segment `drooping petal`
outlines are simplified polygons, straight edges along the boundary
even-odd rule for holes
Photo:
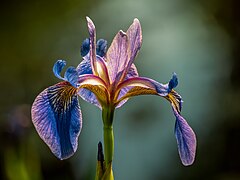
[[[39,135],[43,140],[49,147],[54,154],[60,159],[64,159],[68,158],[74,154],[77,150],[78,138],[82,125],[82,118],[80,109],[76,93],[76,89],[70,83],[66,82],[61,82],[46,89],[38,95],[33,104],[31,109],[33,123]]]
[[[146,78],[136,77],[138,78],[131,78],[120,84],[118,88],[125,87],[132,87],[126,94],[119,99],[118,100],[116,104],[117,104],[129,97],[140,95],[145,95],[149,94],[162,96],[163,97],[170,101],[175,117],[176,117],[175,134],[177,140],[179,153],[183,164],[187,166],[192,164],[194,160],[195,156],[196,146],[196,138],[194,133],[190,126],[188,125],[186,121],[180,114],[182,106],[182,102],[183,102],[180,95],[175,91],[172,88],[176,87],[178,83],[177,77],[175,73],[174,73],[172,78],[169,82],[169,83],[164,85],[153,80]]]
[[[173,110],[173,111],[176,118],[175,129],[175,136],[177,141],[179,154],[183,165],[187,166],[192,164],[194,162],[196,150],[196,146],[197,142],[196,141],[196,137],[194,132],[187,122],[178,112],[174,107]]]
[[[65,79],[61,76],[61,72],[66,65],[66,61],[62,60],[59,60],[54,64],[53,69],[54,75],[58,78],[63,80]]]
[[[181,97],[176,91],[172,90],[171,91],[167,96],[164,97],[171,103],[172,107],[173,107],[180,113],[182,108],[182,104],[183,102]]]
[[[128,60],[130,57],[130,48],[128,39],[127,35],[123,31],[119,31],[114,38],[108,50],[106,55],[107,67],[110,80],[110,83],[113,84],[113,83],[118,84],[124,78],[123,73],[124,72],[128,62]]]

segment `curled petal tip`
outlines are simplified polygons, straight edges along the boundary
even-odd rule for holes
[[[127,35],[124,31],[120,30],[119,33],[122,37],[127,36]]]
[[[58,61],[54,64],[53,68],[53,72],[56,77],[60,79],[63,79],[61,75],[61,72],[66,65],[66,61],[64,60],[56,60]]]
[[[178,85],[178,81],[177,74],[174,72],[171,79],[169,83],[169,89],[170,91]]]

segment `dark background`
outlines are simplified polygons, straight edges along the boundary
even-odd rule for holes
[[[165,100],[151,96],[138,97],[131,100],[116,112],[114,121],[115,139],[114,173],[116,179],[216,179],[226,180],[231,179],[240,179],[240,104],[240,65],[239,61],[240,51],[240,2],[236,0],[223,1],[219,0],[164,0],[80,1],[55,0],[51,1],[9,1],[1,2],[0,20],[0,84],[0,179],[20,180],[61,179],[94,179],[97,148],[98,141],[102,139],[101,111],[80,99],[83,116],[83,127],[79,140],[79,147],[77,152],[70,160],[61,161],[56,158],[38,136],[32,124],[30,112],[32,103],[37,95],[45,88],[60,81],[52,74],[52,67],[57,59],[66,59],[69,65],[77,66],[81,60],[80,51],[81,42],[88,36],[85,17],[90,16],[96,25],[98,38],[105,38],[110,43],[116,32],[120,29],[126,30],[135,16],[142,23],[143,35],[143,45],[140,53],[135,62],[140,75],[152,78],[164,83],[168,81],[172,72],[177,72],[180,82],[177,90],[182,96],[184,100],[183,114],[196,133],[198,141],[196,161],[191,167],[184,167],[179,160],[176,143],[173,135],[174,121],[170,106]]]

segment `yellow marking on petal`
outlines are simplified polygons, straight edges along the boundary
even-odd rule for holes
[[[81,84],[81,86],[89,84],[96,86],[97,84],[97,86],[100,85],[102,86],[103,85],[102,82],[95,80],[97,79],[92,79],[91,78],[84,80]]]
[[[117,101],[115,104],[116,105],[121,102],[121,101],[130,97],[141,95],[158,95],[158,93],[154,90],[149,88],[141,87],[133,87],[132,89],[128,91],[125,95],[118,100]]]
[[[97,67],[97,71],[98,75],[101,79],[103,79],[106,84],[109,84],[109,78],[107,73],[107,69],[106,66],[103,66],[105,65],[97,61],[96,63]]]
[[[99,102],[102,106],[109,103],[109,96],[107,91],[105,87],[101,85],[95,86],[97,85],[88,84],[84,84],[80,86],[80,88],[84,88],[89,90],[94,93]]]
[[[180,106],[181,101],[180,103],[179,100],[177,98],[178,95],[176,91],[173,90],[166,96],[165,97],[173,106],[178,112],[179,114],[181,110],[179,109],[181,109]]]

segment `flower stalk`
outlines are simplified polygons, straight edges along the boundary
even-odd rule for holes
[[[105,108],[105,106],[102,110],[103,129],[104,143],[104,152],[105,160],[106,170],[105,174],[109,174],[109,179],[113,179],[112,168],[112,164],[114,152],[114,139],[113,126],[114,108],[110,107]]]

